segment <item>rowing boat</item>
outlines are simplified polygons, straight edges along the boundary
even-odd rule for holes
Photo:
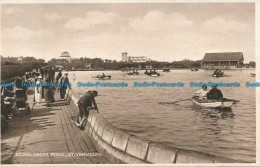
[[[231,108],[234,103],[234,101],[226,100],[222,101],[210,102],[201,102],[195,101],[197,100],[193,98],[192,100],[194,104],[201,107],[214,108]]]
[[[127,72],[128,75],[139,75],[139,72],[129,72],[131,71]]]
[[[254,73],[250,73],[250,75],[251,77],[255,77],[257,75]]]
[[[98,76],[93,76],[92,78],[106,80],[107,79],[111,79],[111,76],[110,75],[106,76],[100,75],[96,75]]]
[[[164,67],[163,72],[170,72],[170,69],[169,68],[165,68]]]
[[[220,74],[218,75],[214,74],[210,76],[218,78],[220,77],[224,77],[226,75],[222,74]]]
[[[155,77],[160,76],[160,73],[153,73],[155,74],[150,74],[151,77]]]

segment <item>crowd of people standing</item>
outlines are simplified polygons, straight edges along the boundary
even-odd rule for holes
[[[27,72],[23,75],[19,75],[11,85],[7,86],[2,86],[1,89],[1,134],[5,131],[8,126],[7,120],[11,119],[19,109],[26,110],[29,114],[32,109],[34,105],[38,106],[45,105],[49,107],[51,103],[55,102],[54,96],[55,92],[60,91],[60,99],[65,99],[66,97],[67,87],[71,88],[68,77],[68,73],[62,72],[60,68],[57,73],[54,67],[43,66],[45,67],[40,67],[36,68],[29,72]],[[34,103],[32,107],[29,106],[27,93],[34,91],[34,97],[33,99]],[[51,83],[58,83],[56,84],[63,83],[61,87],[48,86],[53,84]],[[35,87],[31,89],[23,84],[33,84]],[[47,104],[42,104],[45,102]]]
[[[55,100],[54,98],[55,90],[59,90],[60,92],[60,98],[63,99],[66,97],[66,91],[68,87],[71,88],[68,84],[69,84],[68,73],[61,74],[63,73],[61,72],[60,68],[55,78],[55,74],[56,72],[55,67],[51,67],[46,66],[42,67],[36,68],[31,72],[27,72],[25,76],[25,81],[36,83],[37,85],[35,88],[34,102],[39,106],[40,106],[44,98],[45,104],[49,107],[51,102],[52,104]],[[60,87],[56,87],[46,86],[40,85],[41,82],[46,83],[68,83],[65,85]]]

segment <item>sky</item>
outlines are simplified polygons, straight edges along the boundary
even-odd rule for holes
[[[48,60],[59,57],[63,51],[68,51],[71,57],[76,58],[84,57],[93,58],[97,57],[102,59],[121,60],[121,52],[128,52],[128,56],[145,56],[154,60],[171,62],[185,59],[196,60],[201,60],[206,52],[243,52],[244,56],[245,62],[255,61],[255,10],[254,3],[120,3],[92,3],[84,4],[5,4],[1,6],[1,55],[5,57],[31,56]]]

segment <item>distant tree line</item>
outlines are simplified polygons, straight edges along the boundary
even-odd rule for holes
[[[28,65],[28,64],[31,65],[36,66],[45,65],[45,60],[41,59],[37,59],[33,57],[6,57],[1,56],[1,65]]]
[[[98,58],[80,58],[78,59],[71,59],[70,61],[65,59],[51,59],[48,63],[49,66],[53,66],[58,65],[63,66],[63,68],[67,70],[76,69],[103,69],[120,70],[126,68],[144,68],[150,66],[153,68],[198,68],[202,65],[200,60],[195,61],[184,59],[186,60],[179,61],[167,62],[151,61],[136,63],[138,62],[124,62],[113,60],[104,59]]]

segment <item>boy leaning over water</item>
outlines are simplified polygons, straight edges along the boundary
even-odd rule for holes
[[[79,111],[78,114],[78,118],[76,122],[74,123],[82,130],[84,130],[85,120],[87,120],[89,113],[89,111],[92,107],[92,103],[94,107],[94,109],[96,109],[98,113],[98,110],[97,105],[95,101],[95,97],[98,95],[97,91],[87,91],[80,99],[78,102]]]

